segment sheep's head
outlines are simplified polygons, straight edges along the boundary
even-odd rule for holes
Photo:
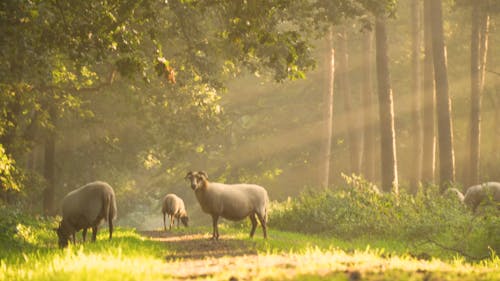
[[[202,171],[195,172],[189,171],[185,177],[185,179],[190,181],[190,185],[193,190],[194,190],[200,187],[208,180],[208,176],[206,172]]]
[[[186,227],[188,227],[188,225],[189,219],[187,215],[183,215],[182,217],[181,215],[181,220],[182,224]]]
[[[70,235],[70,231],[69,231],[65,228],[63,223],[60,223],[58,227],[55,230],[58,236],[58,244],[60,248],[64,248],[68,246],[68,243]]]

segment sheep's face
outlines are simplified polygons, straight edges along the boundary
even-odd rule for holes
[[[207,176],[205,172],[201,171],[199,172],[190,172],[186,175],[185,179],[190,181],[190,185],[193,190],[195,190],[199,187],[203,185],[204,181],[208,180],[207,179]]]
[[[188,224],[189,220],[188,216],[182,216],[181,219],[182,224],[186,227],[188,227]]]
[[[58,237],[58,243],[60,248],[64,248],[68,246],[69,237],[70,235],[62,225],[61,223],[58,228],[56,230]]]

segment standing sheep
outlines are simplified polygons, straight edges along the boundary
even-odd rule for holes
[[[93,232],[92,235],[92,241],[96,241],[98,227],[104,220],[108,221],[109,227],[109,239],[112,239],[113,225],[113,221],[116,217],[117,211],[114,190],[110,185],[104,182],[97,181],[85,185],[68,193],[62,200],[62,220],[59,226],[56,230],[59,241],[59,246],[62,248],[68,246],[68,241],[71,235],[73,243],[75,243],[75,233],[83,229],[82,237],[84,242],[86,237],[87,228],[91,227]]]
[[[252,227],[249,237],[253,237],[257,224],[256,215],[263,229],[263,237],[267,238],[266,224],[269,200],[267,192],[263,187],[251,184],[235,184],[231,185],[212,182],[208,182],[208,175],[202,171],[197,172],[188,172],[185,178],[190,181],[190,184],[203,211],[211,215],[213,224],[213,234],[212,239],[219,239],[218,222],[219,217],[234,221],[239,221],[250,216]]]
[[[468,206],[469,206],[474,212],[481,203],[489,198],[491,198],[493,202],[500,203],[500,182],[487,182],[482,184],[472,186],[468,188],[464,196],[463,202]]]
[[[169,229],[171,229],[174,223],[174,219],[177,218],[177,227],[179,227],[179,220],[181,220],[183,224],[187,227],[189,218],[188,217],[183,200],[175,194],[167,194],[163,199],[162,205],[162,209],[164,226],[164,230],[166,231],[166,214],[170,215],[169,216],[170,224]]]

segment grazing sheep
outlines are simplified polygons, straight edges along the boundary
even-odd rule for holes
[[[117,212],[114,190],[110,185],[104,182],[97,181],[85,185],[68,193],[62,200],[62,220],[59,226],[56,230],[59,241],[59,246],[62,248],[67,246],[70,235],[74,244],[75,242],[75,233],[82,229],[83,242],[85,241],[87,228],[92,228],[92,241],[96,241],[98,226],[106,219],[109,225],[109,239],[112,239],[113,225],[113,220],[116,216]]]
[[[169,229],[171,229],[174,223],[174,219],[177,218],[177,227],[179,227],[179,220],[181,220],[183,224],[187,227],[189,218],[188,217],[183,200],[175,194],[167,194],[163,199],[162,205],[162,209],[164,226],[164,230],[166,231],[166,214],[169,214],[170,225]]]
[[[219,239],[218,222],[219,217],[234,221],[239,221],[250,216],[252,227],[249,237],[253,237],[257,224],[257,219],[259,220],[263,230],[263,237],[267,238],[266,226],[269,198],[266,190],[261,186],[250,184],[235,184],[231,185],[212,182],[208,182],[208,175],[202,171],[197,172],[188,172],[185,178],[189,180],[192,188],[203,211],[211,215],[213,224],[213,234],[212,239]]]
[[[445,192],[446,195],[449,196],[453,196],[460,200],[459,201],[463,203],[464,201],[464,196],[462,192],[461,192],[456,188],[448,188]]]
[[[490,198],[496,203],[500,203],[500,182],[487,182],[482,184],[472,186],[468,188],[465,194],[463,202],[468,206],[474,211],[476,211],[477,207],[484,201]]]

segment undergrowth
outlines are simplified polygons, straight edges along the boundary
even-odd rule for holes
[[[390,193],[378,193],[371,184],[360,178],[348,178],[350,184],[333,189],[317,190],[308,190],[296,198],[273,203],[269,226],[276,229],[313,234],[324,234],[347,240],[361,237],[369,239],[392,239],[406,242],[411,251],[425,258],[436,254],[452,256],[459,255],[471,260],[479,260],[492,257],[500,252],[500,211],[494,206],[484,206],[474,214],[468,209],[452,194],[441,195],[437,186],[427,186],[414,195],[403,192],[397,195]]]

